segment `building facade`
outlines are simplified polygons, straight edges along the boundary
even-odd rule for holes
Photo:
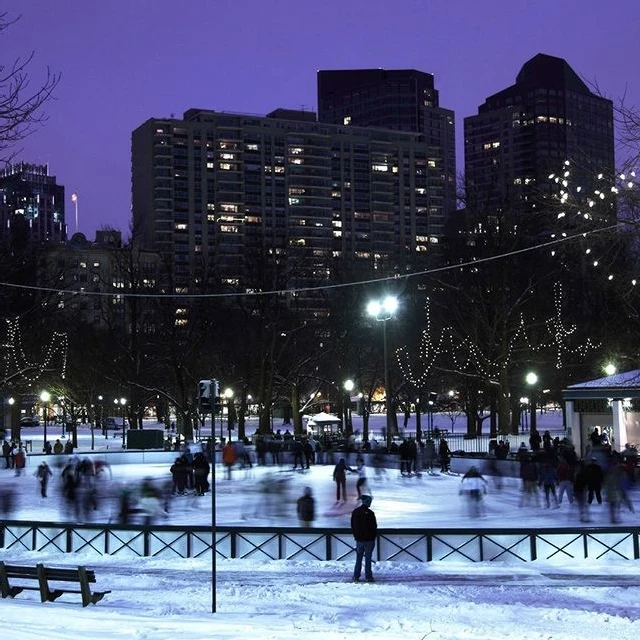
[[[433,201],[439,201],[446,217],[456,210],[455,116],[453,111],[441,107],[433,75],[412,69],[389,70],[385,69],[355,69],[351,70],[321,70],[317,72],[318,121],[345,126],[362,126],[417,133],[421,136],[420,140],[429,148],[430,157],[437,159],[438,173],[431,176],[430,189]]]
[[[134,246],[123,246],[120,230],[97,230],[95,241],[90,241],[81,233],[75,233],[68,242],[47,247],[39,254],[38,269],[38,283],[44,288],[41,303],[43,307],[51,307],[55,313],[63,325],[66,317],[70,321],[83,323],[96,331],[108,329],[122,332],[128,330],[126,293],[141,293],[155,291],[158,266],[158,255],[152,252],[138,252]],[[153,331],[151,318],[144,317],[141,311],[141,325],[148,324],[147,331]]]
[[[513,85],[489,97],[478,109],[478,114],[464,119],[465,151],[465,185],[467,208],[476,211],[503,213],[508,210],[530,212],[548,197],[564,188],[568,190],[580,187],[583,194],[594,193],[596,189],[610,188],[614,183],[615,170],[614,157],[613,108],[612,102],[593,93],[564,59],[539,53],[523,65]],[[567,160],[570,168],[570,184],[562,185]]]
[[[447,211],[442,192],[442,157],[416,132],[317,122],[314,113],[279,109],[264,117],[191,109],[180,119],[149,119],[132,133],[133,233],[143,248],[169,257],[175,291],[192,292],[203,284],[209,291],[234,292],[312,287],[332,282],[337,263],[350,264],[351,273],[404,274],[429,257],[442,238]],[[311,294],[302,308],[322,312]]]
[[[19,162],[0,170],[0,237],[5,247],[16,242],[24,244],[56,243],[66,240],[65,207],[65,195],[64,186],[57,184],[55,176],[49,174],[48,166]]]

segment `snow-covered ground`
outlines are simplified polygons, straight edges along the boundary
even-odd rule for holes
[[[537,638],[570,639],[635,638],[639,630],[640,606],[637,602],[638,563],[626,561],[574,561],[565,565],[538,561],[514,566],[500,563],[378,563],[374,568],[376,584],[351,584],[352,565],[347,561],[311,562],[242,560],[217,560],[213,587],[211,558],[173,559],[98,556],[91,553],[69,555],[0,549],[0,558],[6,562],[60,565],[86,565],[97,570],[96,590],[111,589],[101,602],[83,609],[78,595],[70,594],[53,603],[41,604],[35,591],[2,601],[5,620],[11,620],[12,638],[68,638],[70,633],[109,640],[119,638],[168,639],[177,637],[235,639],[352,638],[453,639]],[[520,506],[519,481],[509,479],[500,490],[491,481],[485,501],[486,514],[481,520],[470,518],[458,492],[461,477],[446,475],[401,478],[396,468],[379,477],[370,471],[370,488],[379,526],[448,527],[553,526],[576,523],[577,515],[566,502],[558,509]],[[348,527],[351,508],[355,507],[355,473],[348,478],[349,503],[337,512],[330,464],[302,473],[271,467],[235,472],[230,482],[218,469],[216,481],[216,511],[218,524],[296,524],[294,503],[305,485],[313,487],[318,513],[315,526]],[[57,471],[48,498],[39,498],[32,465],[26,475],[15,479],[11,471],[0,470],[0,483],[17,482],[20,498],[13,518],[46,521],[67,517],[57,492]],[[164,523],[210,524],[211,500],[207,497],[175,497]],[[168,478],[167,465],[116,465],[112,487],[138,482],[143,477]],[[280,503],[266,509],[258,486],[268,473],[287,480],[288,489]],[[606,505],[590,507],[594,524],[609,524]],[[107,518],[115,512],[105,500],[92,519]],[[624,524],[638,524],[636,514],[623,513]]]

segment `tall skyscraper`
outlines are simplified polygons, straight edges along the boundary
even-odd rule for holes
[[[14,242],[19,238],[21,243],[63,242],[66,237],[64,186],[57,184],[55,176],[49,175],[48,165],[39,165],[20,162],[0,170],[0,239],[3,244]]]
[[[351,273],[401,274],[412,270],[434,251],[444,233],[443,172],[441,156],[415,132],[317,122],[314,113],[279,109],[264,117],[191,109],[180,119],[149,119],[132,133],[132,180],[134,233],[143,248],[163,253],[173,267],[173,282],[179,290],[191,290],[203,282],[222,291],[236,292],[275,287],[309,287],[331,282],[336,266],[348,264]],[[321,312],[311,293],[298,297],[298,306]],[[278,279],[265,280],[266,269],[277,269]]]
[[[564,171],[564,161],[570,161],[571,185],[581,187],[584,193],[593,193],[594,189],[612,186],[615,172],[614,157],[613,106],[611,101],[593,93],[564,59],[539,53],[523,65],[513,85],[489,97],[478,109],[478,114],[464,119],[465,145],[465,169],[467,208],[474,211],[495,212],[532,212],[548,196],[561,188],[563,183],[548,179],[551,174],[558,175]]]
[[[435,88],[434,75],[412,69],[395,70],[379,69],[355,69],[351,70],[320,70],[317,74],[318,108],[318,121],[337,125],[374,127],[421,134],[420,141],[428,147],[430,156],[435,163],[430,169],[430,200],[432,204],[431,215],[447,217],[456,210],[455,118],[453,111],[439,106],[439,91]]]

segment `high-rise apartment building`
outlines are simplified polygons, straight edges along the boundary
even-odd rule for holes
[[[593,93],[563,59],[539,53],[523,65],[513,85],[489,97],[478,109],[478,114],[464,119],[466,196],[468,209],[487,212],[523,211],[530,212],[545,198],[562,188],[562,181],[551,180],[549,176],[564,173],[564,161],[570,162],[570,189],[580,186],[584,194],[612,186],[615,172],[614,159],[613,109],[611,101]]]
[[[4,244],[11,243],[19,239],[24,243],[64,242],[66,236],[64,186],[57,184],[55,176],[49,175],[48,165],[39,165],[20,162],[0,170],[0,241]]]
[[[438,203],[446,217],[456,209],[455,119],[453,110],[440,107],[438,91],[435,87],[434,75],[412,69],[389,70],[385,69],[355,69],[351,70],[321,70],[317,72],[318,121],[345,126],[363,126],[418,133],[422,143],[429,147],[430,158],[437,158],[438,172],[433,172],[430,178],[430,198],[433,203]]]
[[[318,122],[313,112],[277,110],[265,117],[191,109],[180,119],[149,119],[132,133],[132,178],[134,234],[144,248],[169,256],[175,288],[190,292],[202,282],[223,291],[237,292],[276,287],[302,287],[328,283],[338,262],[348,263],[352,273],[405,273],[430,255],[442,237],[447,210],[444,200],[442,155],[417,132]],[[306,308],[315,311],[320,309],[310,298]]]

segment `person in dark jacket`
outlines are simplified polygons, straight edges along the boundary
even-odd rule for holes
[[[336,502],[338,502],[342,499],[343,504],[347,500],[346,485],[346,471],[354,471],[347,464],[345,458],[340,458],[340,459],[334,468],[333,475],[333,479],[336,483]]]
[[[592,503],[595,495],[598,504],[602,504],[602,498],[601,491],[604,478],[604,474],[602,468],[595,457],[592,457],[590,461],[586,466],[587,489],[588,491],[587,500],[588,504]]]
[[[370,508],[372,497],[364,493],[361,497],[361,505],[353,510],[351,517],[351,529],[356,542],[356,558],[353,577],[353,582],[359,582],[361,573],[363,556],[365,561],[365,578],[367,582],[374,582],[372,571],[372,555],[377,534],[377,521],[374,513]]]
[[[573,488],[574,494],[574,498],[578,506],[581,522],[590,522],[588,509],[587,496],[588,475],[585,462],[581,459],[578,464],[574,478]]]
[[[439,453],[441,468],[441,472],[445,473],[449,472],[449,469],[451,454],[448,444],[445,438],[443,436],[440,440],[439,449],[438,451]]]
[[[312,495],[312,489],[307,486],[304,490],[303,494],[297,501],[297,514],[301,527],[305,528],[309,528],[315,518],[315,500]]]

